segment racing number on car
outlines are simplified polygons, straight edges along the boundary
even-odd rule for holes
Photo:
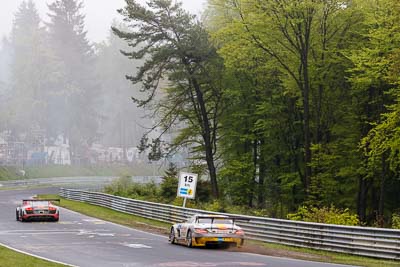
[[[177,195],[179,197],[191,198],[195,198],[195,193],[197,182],[197,174],[181,172],[179,176],[179,182],[178,186]]]

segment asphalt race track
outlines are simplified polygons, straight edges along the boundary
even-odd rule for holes
[[[111,267],[115,266],[130,267],[213,267],[248,266],[287,267],[346,266],[272,257],[228,251],[223,249],[213,249],[187,248],[183,246],[169,244],[166,237],[147,233],[82,215],[65,209],[60,210],[60,222],[31,222],[23,223],[15,221],[15,208],[23,198],[28,198],[36,194],[58,193],[58,189],[36,189],[26,190],[0,191],[0,243],[18,250],[42,257],[74,266],[88,267],[93,266],[100,266]]]

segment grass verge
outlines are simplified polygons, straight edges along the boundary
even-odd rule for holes
[[[0,245],[0,267],[20,266],[29,267],[40,267],[44,266],[49,267],[57,267],[66,266],[59,264],[55,263],[44,260],[31,256],[21,253],[17,252],[7,248]]]
[[[353,265],[371,267],[390,267],[399,266],[398,261],[383,260],[365,257],[346,255],[348,254],[336,253],[304,248],[299,248],[281,245],[248,240],[243,248],[232,250],[243,252],[255,253],[260,254],[279,257],[283,257],[322,262]],[[111,209],[85,203],[65,199],[61,198],[60,206],[89,216],[112,222],[157,234],[167,235],[170,224],[160,222],[148,219],[115,211]],[[56,195],[40,195],[39,198],[60,198]]]

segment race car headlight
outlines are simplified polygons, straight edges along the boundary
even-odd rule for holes
[[[205,234],[209,232],[205,229],[201,228],[195,228],[195,233],[201,234]]]
[[[235,234],[240,235],[244,235],[244,231],[241,229],[240,229],[236,231]]]

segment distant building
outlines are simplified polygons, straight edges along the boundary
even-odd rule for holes
[[[60,136],[53,140],[47,140],[43,138],[33,138],[27,142],[21,142],[9,141],[0,134],[0,165],[17,166],[22,166],[29,165],[34,166],[51,164],[58,165],[71,165],[72,163],[70,152],[70,148],[68,140],[62,136]],[[130,147],[126,149],[126,159],[124,153],[124,149],[120,147],[105,147],[104,145],[96,143],[87,148],[87,163],[93,164],[116,163],[127,163],[146,162],[147,157],[146,153],[139,153],[138,147]]]
[[[63,145],[53,146],[47,146],[45,147],[45,151],[47,155],[47,159],[46,162],[47,164],[66,165],[71,165],[71,161],[69,149],[69,145],[67,144],[61,144]]]

